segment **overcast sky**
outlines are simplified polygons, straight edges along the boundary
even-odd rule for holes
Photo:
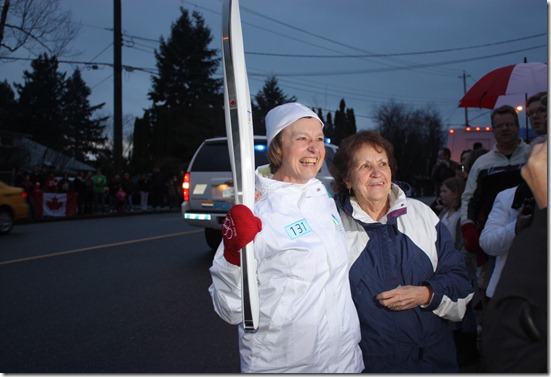
[[[393,99],[414,108],[434,107],[440,114],[446,127],[462,126],[465,122],[465,110],[456,106],[464,93],[463,73],[467,90],[479,79],[491,70],[524,61],[548,63],[548,4],[542,0],[240,0],[241,15],[251,96],[260,90],[269,75],[276,75],[285,94],[294,96],[305,105],[335,112],[342,97],[354,109],[359,128],[371,128],[374,108]],[[151,105],[146,93],[151,89],[151,74],[156,71],[154,53],[160,37],[169,38],[171,24],[181,16],[180,7],[200,12],[213,35],[212,47],[221,52],[222,0],[122,0],[123,65],[139,68],[123,72],[123,114],[142,116],[143,110]],[[71,10],[73,22],[80,25],[80,31],[71,46],[80,55],[59,59],[78,62],[113,63],[113,0],[60,0],[62,8]],[[111,67],[101,65],[95,70],[89,65],[78,63],[64,64],[59,67],[70,74],[78,66],[81,70],[85,81],[92,90],[91,105],[106,102],[102,115],[113,115],[113,71]],[[22,82],[23,69],[30,70],[30,63],[25,61],[9,61],[0,64],[0,80],[7,79],[9,83]],[[470,124],[489,124],[489,110],[468,109]],[[23,50],[15,56],[29,57]],[[222,78],[222,64],[217,75]]]

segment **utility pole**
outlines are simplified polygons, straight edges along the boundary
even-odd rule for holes
[[[122,38],[121,15],[121,0],[114,0],[114,74],[114,147],[113,151],[114,157],[114,174],[119,174],[122,168]]]

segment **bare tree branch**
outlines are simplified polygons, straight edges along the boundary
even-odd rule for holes
[[[0,54],[6,56],[5,50],[14,52],[22,48],[34,55],[38,55],[46,51],[51,55],[62,56],[67,53],[69,43],[74,39],[80,28],[71,23],[71,12],[60,9],[58,0],[4,0],[0,22]]]
[[[7,18],[8,11],[10,7],[10,0],[4,0],[4,4],[2,9],[0,21],[0,47],[1,49],[3,39],[5,26]]]

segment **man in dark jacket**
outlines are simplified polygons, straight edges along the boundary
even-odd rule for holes
[[[548,299],[547,200],[547,140],[543,144],[535,145],[531,155],[521,172],[522,176],[530,186],[538,207],[534,212],[531,226],[519,232],[513,242],[494,295],[485,311],[483,321],[482,344],[482,367],[484,372],[548,373],[548,324]]]

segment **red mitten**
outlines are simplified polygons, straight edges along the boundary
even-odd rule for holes
[[[255,238],[256,234],[262,230],[262,224],[260,219],[254,215],[250,209],[246,206],[241,204],[237,204],[232,207],[225,217],[222,229],[222,233],[224,246],[224,257],[229,263],[240,266],[240,250]]]
[[[472,253],[476,253],[481,249],[479,243],[479,234],[475,227],[474,223],[466,223],[461,226],[464,244],[466,250]]]

